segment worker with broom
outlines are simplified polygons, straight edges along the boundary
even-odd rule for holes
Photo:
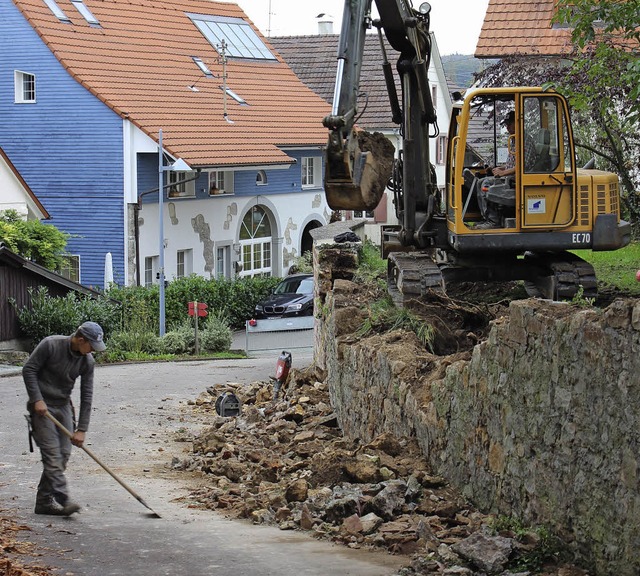
[[[55,335],[44,338],[36,347],[24,365],[22,372],[29,399],[28,404],[33,437],[41,451],[43,470],[36,497],[35,514],[69,516],[79,511],[81,507],[69,498],[65,472],[72,444],[82,448],[89,425],[92,402],[95,359],[91,353],[105,350],[103,330],[99,324],[88,321],[79,326],[72,336]],[[71,394],[78,376],[80,379],[80,409],[76,427],[71,398]],[[54,417],[73,433],[68,438],[46,415]]]

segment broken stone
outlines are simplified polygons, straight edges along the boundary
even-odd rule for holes
[[[300,528],[304,530],[312,530],[314,525],[314,520],[312,515],[308,507],[304,503],[301,508],[301,514],[299,522]]]
[[[345,518],[342,524],[342,530],[350,534],[358,534],[363,532],[363,525],[360,518],[356,513],[351,516]]]
[[[308,482],[304,479],[298,479],[290,484],[287,488],[285,492],[285,497],[288,502],[303,502],[307,499],[308,491]]]
[[[385,520],[391,519],[396,513],[400,512],[405,503],[405,495],[407,487],[406,483],[401,480],[394,480],[387,483],[386,487],[373,498],[369,504],[369,508]]]
[[[419,498],[422,494],[422,486],[417,476],[413,474],[407,479],[407,489],[405,494],[405,498],[410,501]]]
[[[381,480],[382,476],[375,460],[363,454],[359,454],[355,460],[351,460],[344,463],[343,469],[347,477],[354,482],[361,483],[375,483]]]
[[[327,504],[325,511],[326,520],[332,522],[336,522],[355,513],[359,507],[359,500],[354,496],[349,496],[347,497],[333,500]]]
[[[379,469],[379,475],[382,479],[383,480],[390,480],[396,478],[396,473],[391,470],[385,466],[384,466]]]
[[[290,518],[291,516],[291,511],[290,509],[286,507],[281,507],[283,508],[278,508],[275,515],[276,521],[281,522]]]
[[[454,566],[445,569],[443,573],[444,576],[473,576],[473,571],[469,568],[458,566]]]
[[[398,439],[387,433],[386,433],[379,436],[366,446],[369,448],[382,451],[391,456],[395,457],[400,455],[402,451],[402,446]]]
[[[492,574],[497,573],[503,570],[508,561],[513,548],[513,541],[509,539],[499,536],[490,536],[480,532],[475,532],[474,534],[452,546],[453,551],[479,568]]]
[[[207,453],[217,453],[223,448],[227,441],[226,437],[222,434],[210,429],[201,436],[193,441],[193,446],[194,452]]]
[[[360,518],[360,520],[362,527],[362,534],[369,534],[373,532],[383,523],[383,519],[378,516],[374,513],[370,513]]]
[[[294,436],[293,441],[296,442],[300,443],[308,441],[314,439],[315,435],[313,431],[304,431]]]
[[[331,428],[338,428],[338,425],[337,416],[334,414],[322,419],[318,422],[319,425]]]
[[[213,398],[208,393],[204,392],[203,392],[196,398],[195,403],[197,406],[201,406],[205,404],[210,404],[213,400]]]

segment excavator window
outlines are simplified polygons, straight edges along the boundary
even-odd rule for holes
[[[558,100],[554,97],[526,97],[524,101],[524,123],[523,146],[525,156],[523,165],[525,173],[547,173],[556,171],[560,163],[562,123],[562,110],[558,106]]]

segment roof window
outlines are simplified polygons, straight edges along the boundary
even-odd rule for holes
[[[70,0],[74,6],[87,22],[92,25],[100,26],[100,22],[92,13],[82,0]]]
[[[57,19],[58,18],[61,22],[67,23],[71,23],[70,19],[63,11],[58,5],[55,0],[43,0],[46,5],[51,11]]]
[[[248,23],[240,18],[204,15],[188,14],[189,18],[216,50],[220,52],[222,42],[224,39],[226,56],[234,58],[277,60]]]
[[[220,86],[220,89],[226,92],[227,96],[228,95],[241,105],[248,106],[247,102],[240,96],[232,90],[230,88],[226,87]]]
[[[213,77],[212,73],[207,66],[200,57],[192,56],[192,58],[194,62],[206,77]]]

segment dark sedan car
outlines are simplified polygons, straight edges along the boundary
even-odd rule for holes
[[[281,281],[270,296],[256,305],[254,316],[256,319],[289,317],[298,316],[311,316],[313,313],[313,298],[314,282],[312,274],[294,274]]]

